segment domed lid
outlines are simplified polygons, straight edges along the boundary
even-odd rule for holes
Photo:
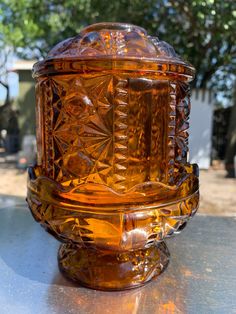
[[[144,71],[151,72],[155,71],[167,74],[178,74],[183,76],[189,80],[193,78],[195,71],[193,67],[188,63],[182,60],[175,52],[172,46],[165,42],[160,40],[156,37],[148,36],[146,31],[142,28],[131,24],[117,23],[98,23],[85,28],[75,37],[66,39],[58,44],[50,51],[45,59],[35,64],[33,68],[33,75],[36,77],[45,74],[77,72],[81,70],[86,71],[85,60],[90,61],[94,61],[107,60],[106,65],[105,63],[93,62],[90,64],[92,68],[101,70],[103,64],[104,68],[112,70],[117,68],[132,71]]]

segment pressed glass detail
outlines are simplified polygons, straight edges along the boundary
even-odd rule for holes
[[[180,59],[170,45],[146,34],[145,30],[134,25],[111,23],[104,23],[90,26],[82,31],[78,36],[64,41],[52,49],[47,58],[34,66],[34,75],[36,79],[37,152],[37,165],[29,170],[27,201],[34,217],[50,233],[64,243],[58,253],[59,267],[67,277],[92,288],[114,290],[132,288],[141,285],[160,274],[167,266],[169,259],[169,253],[164,242],[165,238],[182,230],[198,208],[199,198],[197,165],[189,165],[187,158],[190,103],[189,82],[193,77],[194,71],[193,67]]]

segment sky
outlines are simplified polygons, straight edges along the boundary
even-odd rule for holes
[[[11,98],[15,98],[18,96],[19,90],[18,74],[16,72],[12,72],[13,67],[14,69],[14,64],[17,60],[17,59],[14,55],[10,54],[9,55],[6,65],[5,64],[7,71],[7,76],[5,75],[0,75],[0,79],[4,82],[6,82],[9,84],[10,90],[10,96]],[[4,101],[6,94],[6,90],[1,84],[0,87],[0,101],[1,103]],[[2,64],[2,59],[1,62]],[[1,60],[1,56],[0,58]]]
[[[18,96],[19,90],[18,74],[14,72],[12,72],[8,74],[8,80],[7,80],[10,87],[10,98],[16,98]],[[6,89],[2,86],[0,84],[0,101],[3,102],[5,98],[6,94]]]

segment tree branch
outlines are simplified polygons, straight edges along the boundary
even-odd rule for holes
[[[4,106],[4,108],[10,104],[9,89],[9,85],[5,83],[0,80],[0,84],[4,87],[6,88],[6,97],[4,103],[1,107],[1,110]]]

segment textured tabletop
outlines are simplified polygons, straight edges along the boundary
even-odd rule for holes
[[[167,270],[154,281],[141,288],[120,292],[106,292],[91,290],[76,286],[62,277],[58,270],[56,257],[59,243],[50,236],[37,224],[33,220],[25,203],[19,198],[0,197],[1,204],[0,235],[0,314],[7,314],[91,314],[104,314],[108,313],[117,314],[141,314],[204,313],[236,313],[236,218],[229,218],[204,216],[196,215],[182,233],[174,238],[170,238],[167,242],[171,255],[171,260]]]

